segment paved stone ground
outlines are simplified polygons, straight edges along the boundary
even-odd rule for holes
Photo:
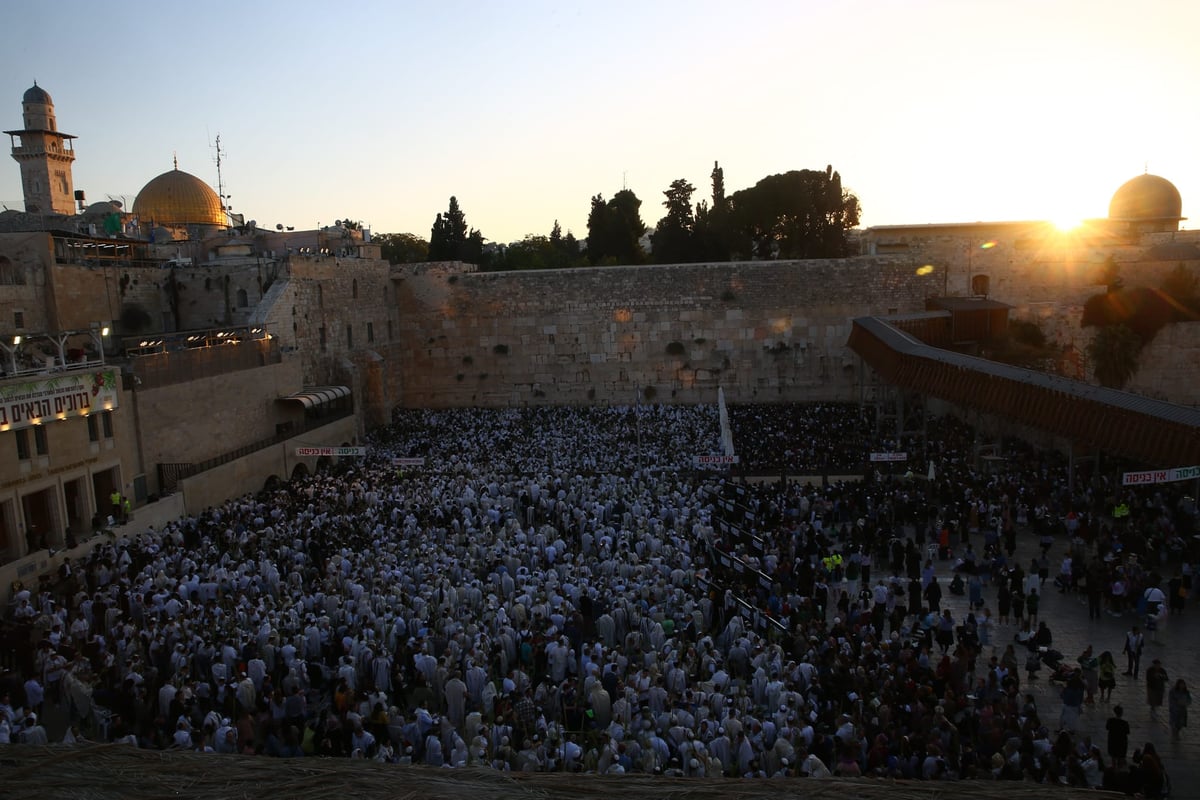
[[[1146,702],[1145,671],[1155,657],[1160,659],[1169,676],[1168,689],[1179,678],[1183,678],[1197,701],[1191,710],[1190,719],[1200,713],[1200,608],[1193,597],[1183,615],[1171,615],[1157,632],[1157,641],[1147,634],[1139,678],[1123,676],[1127,660],[1121,652],[1126,631],[1135,623],[1144,626],[1132,611],[1116,618],[1105,611],[1099,620],[1089,620],[1085,595],[1061,594],[1047,580],[1038,617],[1047,623],[1053,635],[1053,647],[1064,654],[1064,661],[1072,666],[1089,643],[1097,654],[1110,649],[1118,666],[1117,681],[1111,700],[1084,707],[1077,729],[1078,736],[1089,735],[1106,755],[1107,734],[1105,726],[1114,705],[1120,704],[1131,727],[1130,751],[1152,741],[1163,760],[1172,782],[1174,798],[1200,798],[1200,731],[1197,725],[1184,729],[1180,741],[1171,741],[1166,704],[1154,715]],[[1021,666],[1021,691],[1034,694],[1042,720],[1052,732],[1056,731],[1062,704],[1059,696],[1062,684],[1048,681],[1049,669],[1044,667],[1036,680],[1029,681],[1024,670],[1026,651],[1020,647],[1016,648]],[[1011,624],[994,628],[993,648],[986,648],[980,661],[1002,653],[1005,645],[1011,642],[1020,626]],[[1036,538],[1026,531],[1018,535],[1016,562],[1026,567],[1039,550]],[[944,591],[942,605],[951,609],[956,620],[966,619],[968,599]],[[1067,547],[1063,537],[1049,552],[1052,577]],[[937,562],[939,580],[945,590],[952,576],[953,561]],[[996,590],[994,584],[984,590],[985,605],[996,611]],[[974,542],[976,551],[982,551],[981,541]],[[1173,567],[1165,565],[1159,569],[1165,573]]]

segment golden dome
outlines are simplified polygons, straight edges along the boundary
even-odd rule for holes
[[[1180,193],[1170,181],[1156,175],[1142,174],[1128,181],[1117,190],[1110,203],[1109,219],[1133,222],[1138,221],[1181,221],[1182,204]]]
[[[201,179],[176,169],[157,176],[146,184],[136,197],[132,211],[141,221],[154,223],[158,225],[179,225],[194,224],[226,227],[226,220],[220,199],[215,191]]]

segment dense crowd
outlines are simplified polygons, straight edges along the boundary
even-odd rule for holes
[[[822,460],[846,430],[860,455],[875,446],[907,446],[912,466],[895,475],[868,470],[863,482],[736,484],[692,468],[692,456],[720,450],[716,408],[679,406],[405,412],[371,443],[371,455],[129,538],[102,543],[44,586],[18,591],[4,629],[0,741],[45,742],[44,705],[65,711],[68,741],[93,738],[164,748],[288,757],[339,756],[453,767],[746,777],[868,775],[926,779],[1038,780],[1155,793],[1165,774],[1151,743],[1129,759],[1075,734],[1074,717],[1046,718],[1022,689],[1022,674],[1052,649],[1051,626],[1038,617],[1036,594],[1056,589],[1096,594],[1097,612],[1118,610],[1158,585],[1190,592],[1195,507],[1169,491],[1131,495],[1097,477],[1070,491],[1062,463],[1054,455],[1006,442],[1007,460],[992,473],[974,470],[972,431],[950,418],[931,421],[924,442],[874,441],[856,408],[831,406],[735,409],[735,438],[746,471],[849,465],[850,451]],[[1090,692],[1102,669],[1082,659],[1059,675],[1069,689]],[[1027,566],[1014,559],[1016,537],[1037,538],[1046,549]],[[956,620],[941,592],[969,592],[971,614]],[[953,558],[956,580],[943,588],[934,565]],[[422,468],[396,467],[393,457],[423,457]],[[1115,522],[1108,510],[1123,502],[1133,511]]]

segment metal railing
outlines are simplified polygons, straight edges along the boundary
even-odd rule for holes
[[[98,326],[92,329],[49,332],[21,332],[0,338],[0,379],[87,370],[105,365],[104,348],[108,333],[108,325]]]
[[[48,363],[40,366],[22,367],[19,362],[15,371],[11,368],[11,364],[0,363],[0,380],[14,377],[41,376],[53,374],[92,370],[106,365],[105,360],[98,358],[88,360],[85,356],[84,360],[61,362],[56,357],[53,364]]]
[[[134,345],[146,344],[141,353],[127,348],[138,389],[143,391],[164,386],[282,363],[282,356],[277,338],[259,338],[242,340],[226,337],[223,345],[207,346],[202,339],[195,340],[189,347],[185,334],[181,339],[173,334],[173,340],[185,343],[168,345],[164,333],[151,338],[134,340]]]

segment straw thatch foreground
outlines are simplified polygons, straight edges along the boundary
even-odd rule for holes
[[[551,774],[508,774],[482,769],[442,769],[395,766],[343,759],[285,759],[139,750],[123,744],[77,746],[12,746],[0,748],[0,795],[45,798],[148,800],[191,798],[198,800],[277,797],[304,800],[359,798],[506,800],[574,800],[578,798],[615,798],[663,800],[773,800],[777,798],[891,800],[921,800],[950,797],[985,800],[1018,800],[1051,797],[1100,800],[1121,795],[1013,782],[922,783],[852,779],[737,780],[668,778],[643,775],[607,776]]]

